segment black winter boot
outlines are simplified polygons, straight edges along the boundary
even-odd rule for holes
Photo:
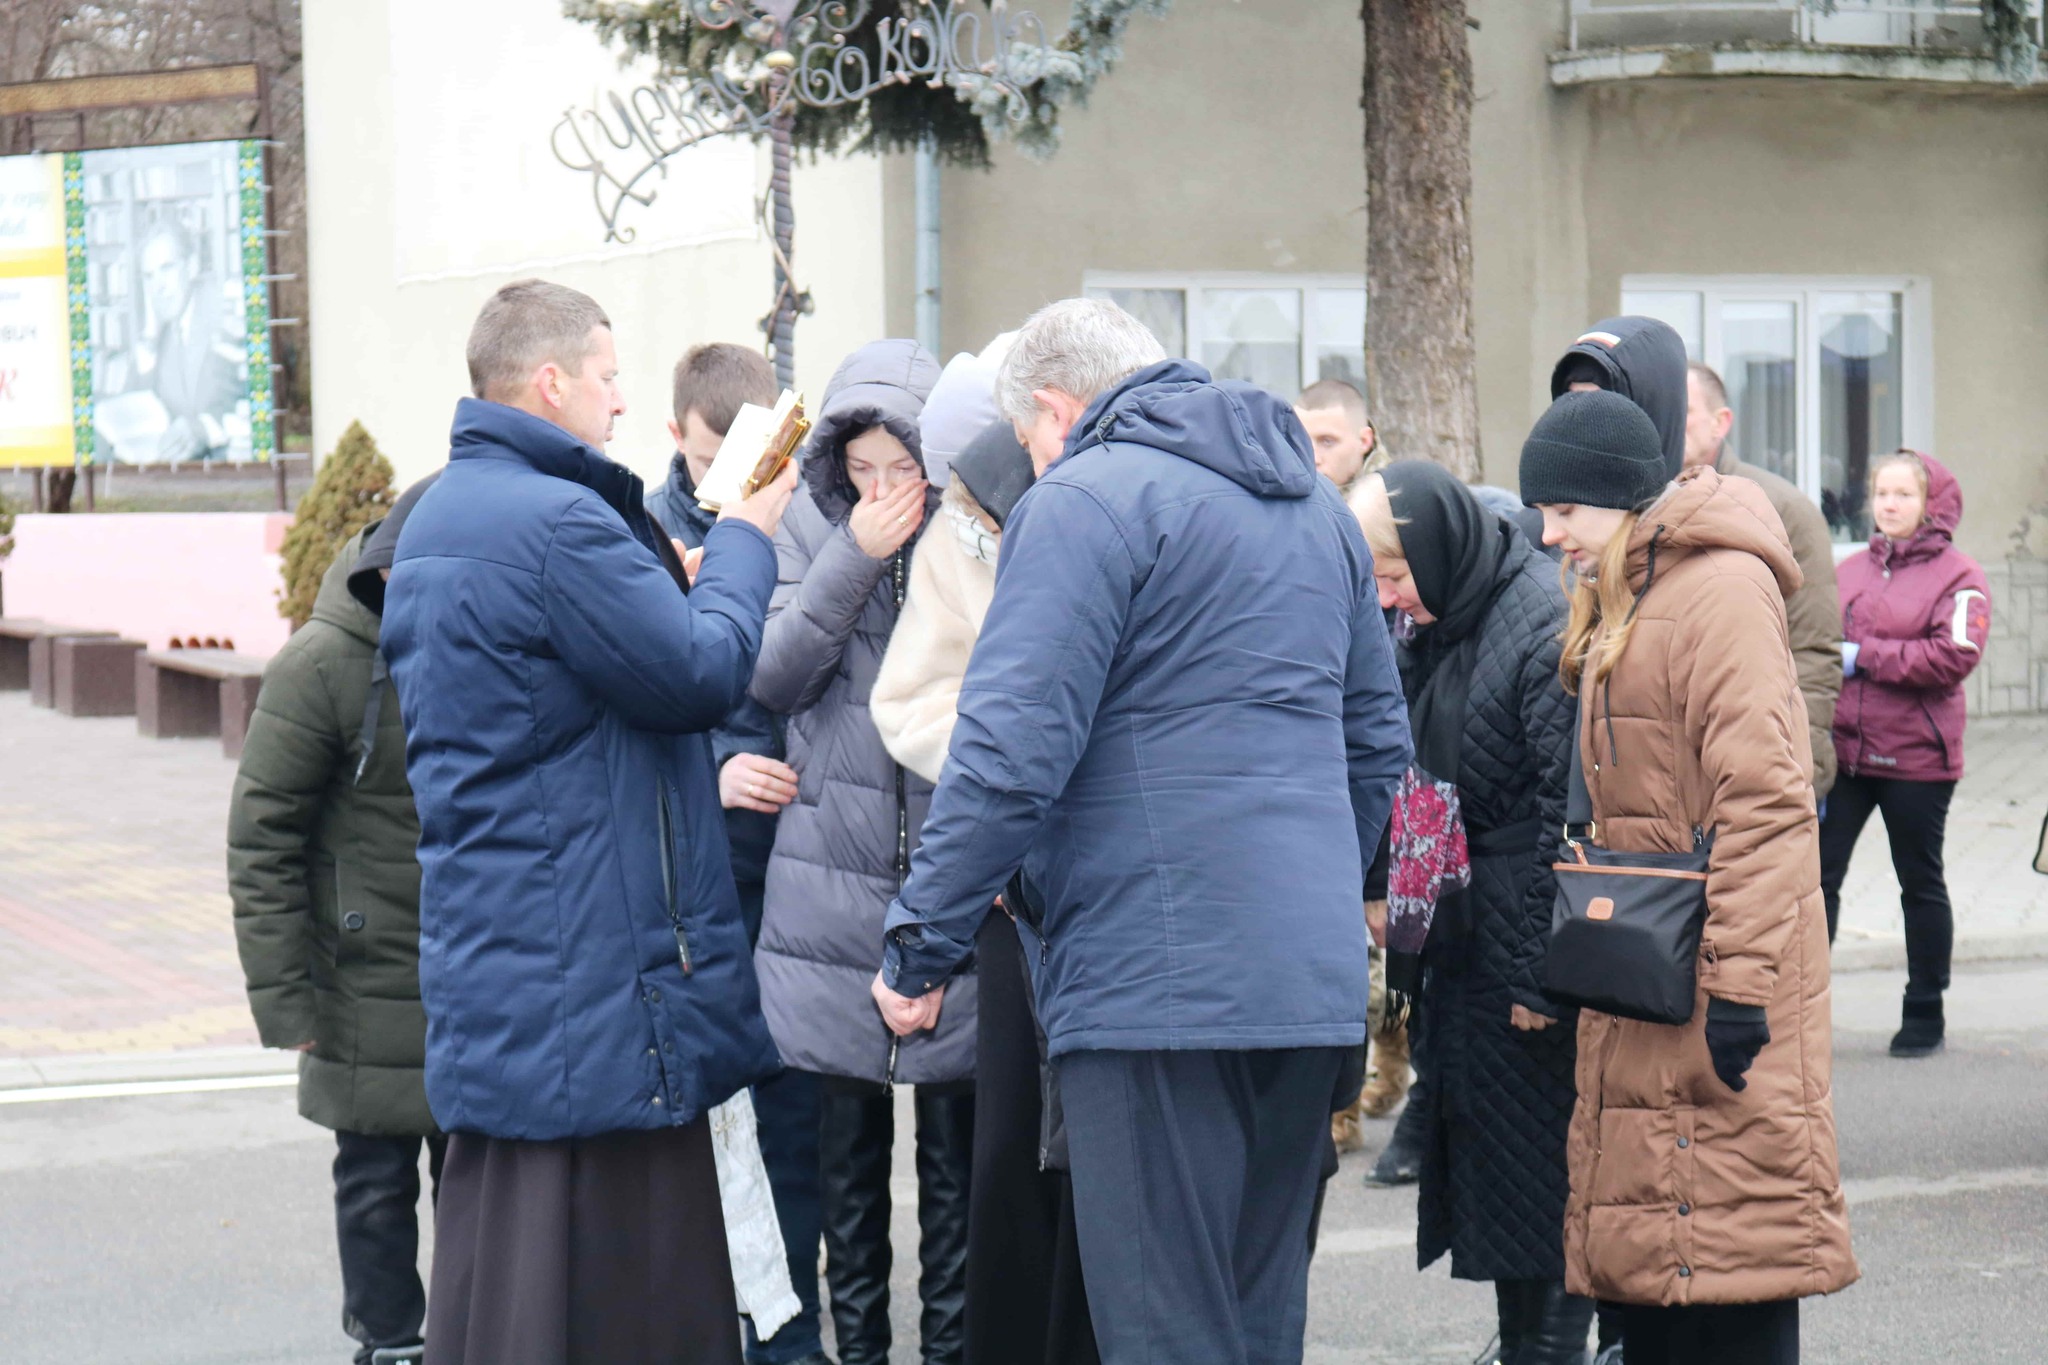
[[[1903,1005],[1902,1027],[1891,1040],[1889,1054],[1896,1058],[1917,1058],[1929,1056],[1943,1049],[1945,1040],[1945,1020],[1942,1000],[1938,997],[1930,1001],[1906,1000]]]
[[[974,1094],[931,1093],[919,1088],[915,1096],[916,1132],[916,1163],[919,1186],[921,1337],[923,1365],[961,1365],[965,1357],[964,1338],[969,1182],[973,1144]]]
[[[1430,1124],[1428,1077],[1422,1077],[1413,1086],[1406,1106],[1400,1114],[1389,1142],[1365,1177],[1366,1185],[1376,1187],[1392,1187],[1417,1183],[1419,1179],[1423,1157],[1423,1150]]]
[[[1512,1365],[1584,1365],[1594,1310],[1593,1300],[1568,1294],[1562,1281],[1531,1281],[1522,1282],[1528,1286],[1526,1329],[1520,1355],[1508,1358]]]
[[[851,1093],[826,1085],[820,1093],[821,1214],[827,1258],[826,1277],[841,1365],[888,1365],[891,1341],[889,1306],[891,1200],[889,1186],[893,1130],[893,1104],[877,1087],[872,1093]]]
[[[1488,1359],[1500,1365],[1518,1365],[1529,1325],[1529,1300],[1526,1290],[1531,1281],[1516,1279],[1503,1279],[1494,1281],[1497,1310],[1497,1348]]]

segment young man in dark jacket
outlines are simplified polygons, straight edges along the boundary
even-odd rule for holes
[[[388,589],[383,641],[407,725],[408,769],[421,820],[421,984],[428,1017],[426,1088],[437,1120],[451,1134],[438,1211],[427,1365],[739,1362],[739,1332],[707,1111],[776,1069],[729,864],[708,734],[737,706],[752,670],[775,574],[771,534],[794,486],[794,469],[752,498],[724,509],[692,586],[672,545],[646,517],[640,479],[600,454],[622,405],[609,320],[586,295],[532,279],[502,287],[481,312],[467,346],[474,396],[457,404],[449,465],[407,522]]]
[[[818,1159],[818,1102],[814,1078],[801,1070],[789,1069],[753,1087],[758,1134],[801,1312],[764,1343],[747,1327],[748,1365],[823,1365],[817,1262],[821,1234]],[[667,428],[676,446],[668,478],[648,495],[646,509],[662,531],[687,551],[701,549],[717,515],[700,504],[695,493],[744,403],[773,407],[778,395],[772,369],[759,352],[726,342],[695,346],[676,363],[673,375],[673,409]],[[749,696],[710,734],[735,881],[751,944],[760,934],[768,860],[774,844],[777,814],[796,796],[797,775],[784,761],[783,721]]]
[[[1057,456],[1007,523],[994,600],[964,681],[949,751],[910,878],[889,911],[875,998],[894,1031],[906,1035],[938,1023],[944,982],[965,962],[990,903],[1019,864],[1043,898],[1043,918],[1025,946],[1063,1102],[1084,1273],[1102,1361],[1287,1361],[1301,1358],[1311,1211],[1345,1054],[1364,1042],[1368,985],[1362,882],[1410,751],[1405,713],[1363,536],[1284,400],[1163,356],[1143,324],[1104,300],[1052,303],[1026,322],[998,377],[999,403],[1037,459]]]
[[[366,528],[343,547],[325,576],[310,619],[268,664],[239,764],[228,819],[228,870],[237,942],[257,1031],[265,1046],[300,1052],[299,1112],[336,1133],[335,1203],[343,1287],[343,1330],[359,1342],[357,1365],[419,1361],[426,1300],[417,1272],[419,1159],[424,1144],[437,1183],[446,1144],[428,1109],[423,1081],[424,1023],[418,977],[419,827],[405,770],[403,728],[378,649],[384,579],[400,527],[431,478],[411,488],[384,520]]]

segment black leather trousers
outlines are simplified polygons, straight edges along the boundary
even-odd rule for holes
[[[840,1365],[888,1365],[891,1340],[889,1306],[891,1198],[889,1184],[894,1133],[894,1100],[889,1095],[827,1084],[820,1098],[821,1189],[827,1279]],[[914,1097],[920,1233],[921,1360],[927,1365],[963,1365],[964,1319],[969,1176],[971,1165],[974,1098],[970,1089],[918,1090]]]

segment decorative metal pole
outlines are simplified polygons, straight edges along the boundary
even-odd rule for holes
[[[768,337],[768,351],[780,387],[789,388],[794,386],[794,328],[802,304],[793,275],[793,243],[794,221],[791,187],[796,100],[790,98],[788,88],[795,59],[788,51],[786,35],[777,27],[776,50],[767,57],[769,91],[771,168],[767,209],[775,288],[773,306],[761,324]]]

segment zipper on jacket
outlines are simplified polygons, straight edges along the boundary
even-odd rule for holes
[[[894,869],[900,892],[907,879],[909,864],[907,806],[907,781],[905,768],[899,763],[894,765],[896,808],[896,849]],[[899,551],[892,559],[892,585],[894,602],[899,615],[905,600],[906,591],[905,552]]]
[[[674,826],[669,790],[666,783],[658,783],[658,811],[661,846],[661,861],[667,914],[671,921],[681,968],[686,975],[693,974],[694,964],[688,938],[677,907],[677,875],[674,863]]]

